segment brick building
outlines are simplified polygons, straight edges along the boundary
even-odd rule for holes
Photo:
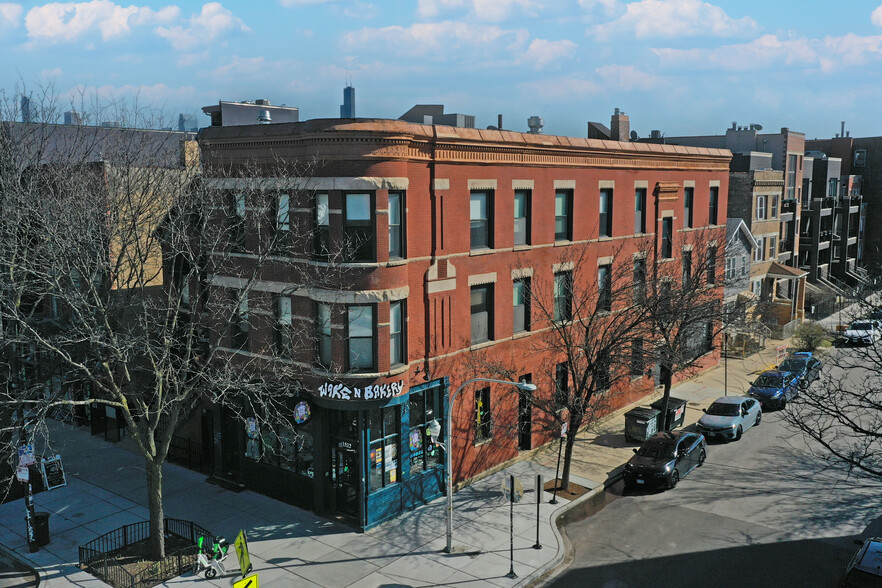
[[[615,255],[637,258],[649,242],[678,259],[681,249],[670,246],[675,237],[684,243],[701,235],[716,243],[725,243],[730,154],[727,150],[598,140],[418,124],[386,120],[315,120],[302,123],[206,128],[199,133],[208,183],[216,170],[258,165],[262,176],[275,177],[279,161],[321,161],[311,178],[277,177],[274,192],[284,224],[311,223],[316,233],[308,247],[272,257],[253,288],[254,304],[276,309],[276,320],[292,322],[315,335],[314,345],[290,350],[290,360],[303,367],[304,394],[298,409],[310,418],[296,434],[301,445],[288,460],[264,463],[252,446],[267,439],[224,413],[210,421],[219,444],[218,467],[255,489],[367,528],[443,493],[443,453],[428,440],[427,425],[442,420],[449,395],[476,372],[475,361],[505,365],[517,379],[537,384],[537,394],[550,395],[556,384],[543,366],[555,360],[531,345],[547,326],[525,292],[562,292],[557,285],[578,270],[598,280],[598,270]],[[509,386],[472,385],[458,396],[452,413],[454,481],[468,480],[549,441],[550,435],[540,424],[541,415],[525,413]],[[260,361],[273,357],[273,322],[258,320],[244,331],[232,324],[228,353]],[[321,267],[334,243],[346,243],[347,283],[298,287],[294,276],[305,266]],[[653,391],[652,369],[612,391],[609,409],[616,409]],[[217,180],[216,186],[230,194],[233,208],[248,211],[249,202],[239,202],[238,192],[248,180]],[[219,273],[212,284],[214,291],[234,290],[239,284]],[[516,424],[518,435],[502,435],[505,420]],[[699,364],[717,361],[712,352]]]

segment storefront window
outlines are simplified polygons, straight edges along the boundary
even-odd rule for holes
[[[311,478],[314,476],[313,465],[313,454],[314,440],[310,422],[298,427],[294,430],[284,427],[280,428],[278,434],[269,425],[259,426],[257,419],[249,418],[245,422],[246,436],[246,444],[245,457],[249,459],[291,471]]]
[[[412,473],[423,471],[441,463],[442,457],[441,451],[437,445],[432,444],[426,426],[435,419],[441,419],[440,409],[441,395],[440,388],[431,388],[419,392],[411,393],[409,419],[410,431],[408,437],[408,445],[410,453],[410,469]]]
[[[368,410],[369,446],[369,491],[374,491],[400,481],[398,459],[399,433],[399,407],[387,407],[387,408]]]

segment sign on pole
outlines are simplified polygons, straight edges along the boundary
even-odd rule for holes
[[[18,450],[19,466],[28,466],[36,463],[35,453],[32,444],[27,444],[19,447]]]
[[[513,502],[520,502],[522,499],[524,494],[524,490],[520,480],[513,476],[505,476],[502,483],[502,492],[507,500],[511,500],[511,480],[514,480],[514,497]]]
[[[25,483],[29,482],[29,466],[25,465],[19,465],[16,472],[16,476],[19,482]]]
[[[563,422],[561,425],[561,429],[560,436],[561,438],[565,438],[567,434],[568,430],[568,422]]]
[[[259,588],[259,582],[257,573],[246,577],[233,583],[233,588]]]
[[[234,544],[243,578],[252,570],[252,565],[250,561],[250,555],[248,549],[246,536],[244,530],[240,530]]]

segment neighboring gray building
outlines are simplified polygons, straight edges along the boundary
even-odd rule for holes
[[[475,128],[475,116],[462,114],[451,113],[445,114],[443,105],[416,105],[398,118],[409,123],[426,124],[444,125],[465,128]]]
[[[728,323],[737,322],[744,317],[744,312],[747,306],[746,301],[755,297],[752,293],[751,266],[754,250],[759,246],[744,220],[740,218],[727,218],[727,234],[725,255],[724,310]]]
[[[219,101],[218,105],[203,106],[202,111],[211,118],[210,126],[241,126],[245,125],[299,122],[299,109],[295,107],[279,106],[272,106],[268,99],[259,99],[254,101],[240,102]]]

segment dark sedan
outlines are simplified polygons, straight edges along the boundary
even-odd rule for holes
[[[822,367],[822,362],[813,356],[812,352],[797,352],[787,356],[784,360],[778,367],[779,371],[790,373],[796,377],[800,388],[805,389],[813,382],[819,378]]]
[[[675,487],[682,476],[686,475],[695,468],[701,466],[707,455],[707,444],[703,435],[684,431],[658,433],[650,438],[638,449],[634,449],[635,455],[624,466],[623,478],[626,489],[637,487],[658,486],[669,488]]]

